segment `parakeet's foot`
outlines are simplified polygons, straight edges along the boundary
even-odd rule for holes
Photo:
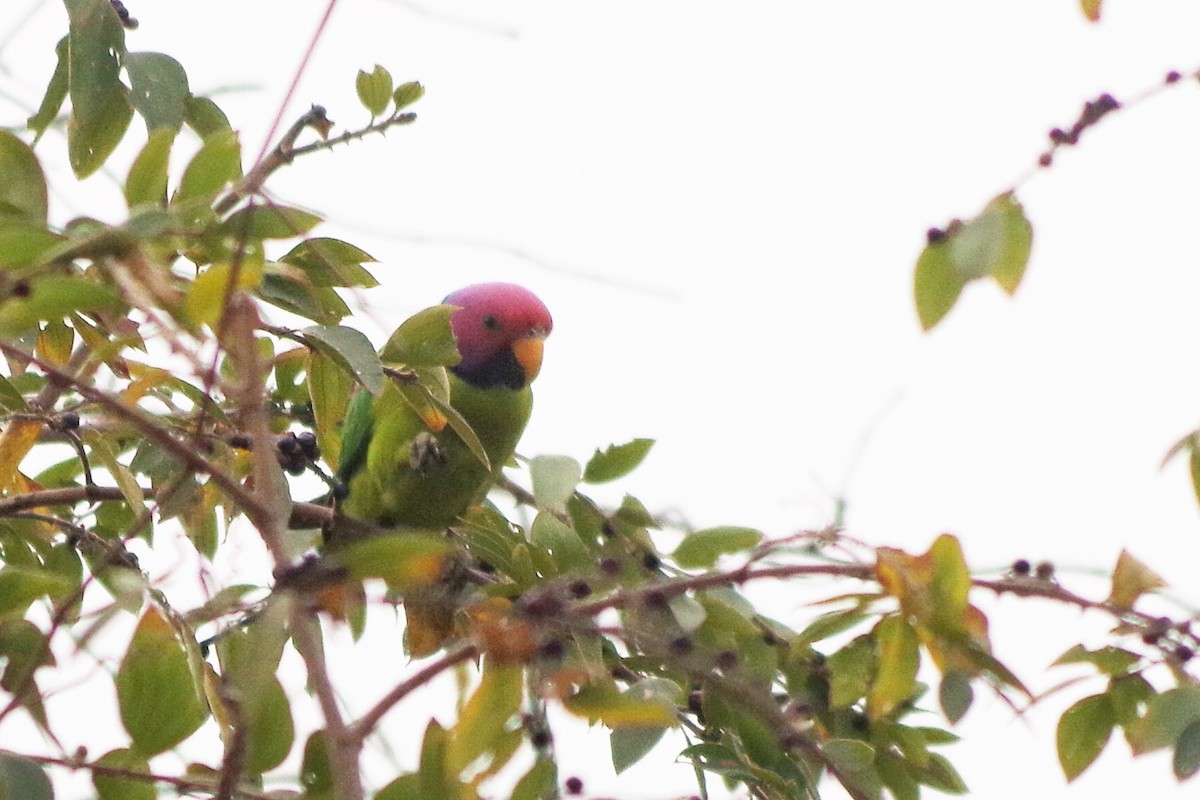
[[[433,434],[427,431],[423,431],[414,436],[409,456],[409,466],[418,473],[423,473],[435,466],[445,463],[447,459],[444,451]]]

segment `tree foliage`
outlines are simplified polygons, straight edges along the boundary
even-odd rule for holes
[[[925,786],[950,794],[967,791],[952,762],[953,725],[967,713],[978,690],[996,693],[1018,708],[1034,698],[990,644],[987,619],[971,595],[990,591],[1069,604],[1113,618],[1112,642],[1095,650],[1074,644],[1058,660],[1093,670],[1099,689],[1073,703],[1058,722],[1058,756],[1068,779],[1083,773],[1119,729],[1137,754],[1169,748],[1180,780],[1200,770],[1200,690],[1189,668],[1198,643],[1189,625],[1137,608],[1162,583],[1150,568],[1123,552],[1106,599],[1084,598],[1059,585],[1050,566],[1019,562],[998,579],[974,576],[958,539],[942,534],[922,554],[859,543],[835,527],[774,539],[745,526],[684,530],[668,553],[661,520],[634,496],[609,509],[588,498],[588,486],[624,479],[652,449],[646,438],[600,449],[585,464],[561,455],[537,455],[498,487],[522,513],[485,503],[440,535],[370,530],[351,546],[327,552],[320,532],[335,519],[329,504],[296,499],[289,477],[335,469],[346,403],[358,386],[378,395],[391,380],[412,405],[455,416],[440,400],[445,367],[457,357],[444,306],[413,316],[377,354],[337,290],[373,288],[369,254],[351,243],[317,235],[319,214],[271,202],[262,191],[272,174],[310,153],[413,122],[421,84],[396,82],[381,65],[359,72],[353,87],[369,119],[339,134],[320,107],[302,115],[263,159],[246,166],[235,129],[214,100],[193,94],[184,67],[168,55],[127,50],[128,11],[107,0],[64,0],[70,22],[42,103],[22,131],[0,131],[0,387],[0,719],[28,714],[54,747],[0,750],[0,797],[50,798],[58,771],[87,769],[99,798],[154,798],[161,787],[220,798],[469,798],[502,794],[529,800],[575,791],[558,769],[545,709],[552,704],[609,730],[615,771],[637,764],[670,729],[679,732],[701,789],[718,780],[761,798],[816,797],[822,781],[836,780],[854,798],[917,798]],[[933,232],[915,271],[917,313],[927,329],[949,312],[966,282],[987,276],[1014,293],[1031,251],[1032,229],[1012,189],[1001,193],[975,217]],[[437,654],[399,679],[365,714],[347,718],[322,645],[330,630],[346,625],[355,635],[402,636],[395,622],[365,609],[397,603],[432,604],[448,622],[443,628],[404,631],[412,650]],[[101,629],[135,618],[111,679],[113,747],[99,756],[70,750],[70,719],[50,718],[44,698],[59,685],[60,655],[87,647]],[[450,669],[463,673],[457,716],[448,727],[430,716],[412,767],[389,781],[363,785],[363,745],[393,709]],[[42,138],[61,133],[76,177],[95,174],[130,137],[142,143],[122,183],[127,207],[120,223],[49,218]],[[209,568],[195,579],[200,603],[174,597],[134,553],[187,546],[209,565],[239,536],[258,536],[272,562],[260,575]],[[743,586],[770,580],[828,587],[816,609],[777,620],[745,598]],[[301,659],[322,723],[305,729],[296,710],[309,701],[280,682],[280,663],[291,652]],[[184,768],[164,773],[148,763],[205,730],[221,745]],[[1089,104],[1074,127],[1056,134],[1040,165],[1120,104],[1107,95]],[[489,779],[514,762],[523,765],[515,781],[503,787]],[[1196,434],[1177,446],[1197,462]]]

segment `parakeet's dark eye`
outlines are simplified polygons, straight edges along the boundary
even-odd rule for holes
[[[497,330],[500,326],[499,321],[495,315],[488,314],[483,317],[482,320],[484,327],[492,330]]]

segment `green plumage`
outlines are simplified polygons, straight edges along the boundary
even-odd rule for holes
[[[349,491],[340,508],[348,516],[388,527],[446,529],[469,507],[482,501],[503,466],[510,460],[531,413],[532,399],[530,388],[476,387],[449,373],[450,402],[477,435],[492,465],[490,474],[464,441],[449,426],[433,432],[391,382],[377,398],[364,391],[352,398],[343,427],[339,476]],[[413,462],[425,462],[416,469]]]

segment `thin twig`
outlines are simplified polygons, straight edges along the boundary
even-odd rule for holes
[[[439,674],[461,662],[471,659],[479,655],[479,648],[472,644],[462,644],[421,669],[395,687],[348,729],[348,734],[361,743],[368,736],[372,733],[382,717],[393,707],[409,694],[420,687]]]

